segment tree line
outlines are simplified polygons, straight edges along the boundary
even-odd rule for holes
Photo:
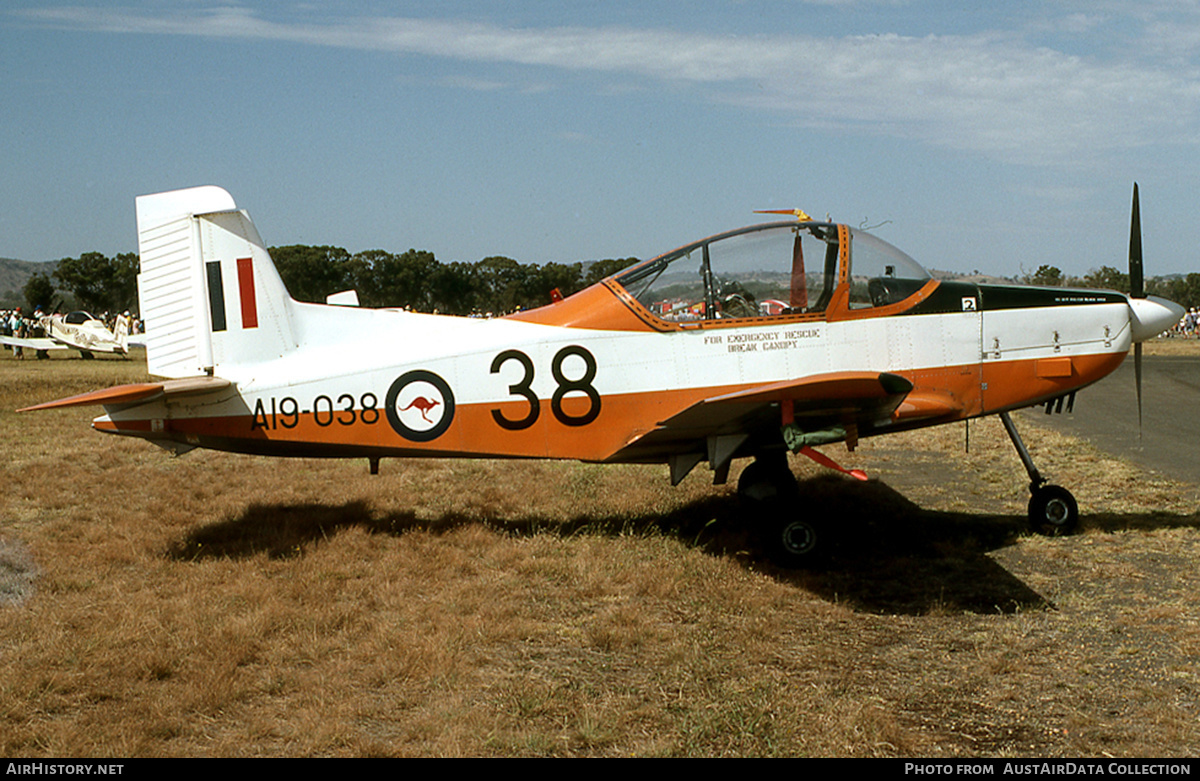
[[[321,303],[332,293],[356,289],[362,306],[406,308],[414,311],[461,315],[498,315],[546,305],[555,289],[566,297],[636,262],[634,258],[569,263],[524,264],[508,257],[493,256],[474,263],[437,261],[432,252],[413,249],[397,254],[375,249],[353,254],[340,247],[291,245],[268,250],[290,294],[298,300]],[[52,274],[32,274],[22,291],[29,308],[82,308],[96,313],[138,310],[136,280],[139,262],[138,254],[122,253],[110,258],[96,251],[60,260]],[[1082,277],[1066,276],[1059,268],[1045,264],[1032,273],[1024,273],[1015,281],[1034,285],[1110,289],[1129,293],[1129,275],[1106,265]],[[1187,307],[1200,307],[1200,273],[1146,279],[1146,293],[1163,297]],[[61,307],[57,290],[65,291],[74,298]]]
[[[343,248],[324,246],[293,245],[268,249],[290,294],[300,301],[323,302],[329,294],[354,288],[363,306],[408,308],[414,311],[459,315],[502,314],[549,304],[554,289],[566,297],[636,262],[636,258],[610,259],[591,262],[524,264],[508,257],[492,256],[474,263],[437,261],[431,252],[412,249],[400,254],[372,250],[351,255]]]
[[[405,308],[415,311],[459,315],[502,314],[549,304],[554,289],[566,297],[636,262],[636,257],[572,263],[523,264],[508,257],[493,256],[474,263],[437,261],[432,252],[411,249],[398,255],[378,249],[352,254],[340,247],[292,245],[267,249],[288,291],[296,300],[323,303],[330,294],[354,289],[362,306]],[[30,309],[80,308],[99,314],[103,312],[137,311],[138,254],[123,253],[111,258],[97,252],[87,252],[76,258],[63,258],[51,274],[39,272],[30,277],[22,292]],[[71,299],[62,304],[59,291],[65,291]]]
[[[1067,276],[1057,267],[1050,265],[1042,265],[1033,274],[1025,274],[1018,280],[1026,284],[1056,287],[1068,287],[1115,290],[1125,293],[1132,291],[1129,274],[1113,267],[1103,266],[1082,277]],[[1200,306],[1200,273],[1190,273],[1186,275],[1147,278],[1144,283],[1145,293],[1169,299],[1187,308]]]

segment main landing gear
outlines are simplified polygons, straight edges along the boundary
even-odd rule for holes
[[[801,515],[797,482],[788,465],[786,450],[775,453],[761,454],[743,470],[738,483],[738,496],[745,508],[756,516],[756,521],[764,531],[767,550],[772,560],[781,566],[792,568],[810,566],[817,561],[828,542],[826,530],[811,517]]]
[[[772,560],[782,567],[797,568],[811,566],[821,559],[830,546],[830,528],[821,512],[804,513],[796,480],[788,465],[787,451],[760,452],[742,472],[738,482],[738,497],[764,534],[765,547]],[[1031,497],[1028,506],[1029,525],[1034,532],[1049,536],[1064,536],[1075,532],[1079,521],[1078,505],[1072,494],[1064,488],[1050,484],[1038,471],[1009,414],[999,413],[1000,418],[1029,476]]]
[[[1077,503],[1071,493],[1062,487],[1049,484],[1036,468],[1008,413],[998,414],[1005,429],[1013,443],[1030,478],[1031,497],[1028,507],[1028,514],[1031,528],[1034,532],[1049,536],[1062,536],[1074,533],[1079,519]]]

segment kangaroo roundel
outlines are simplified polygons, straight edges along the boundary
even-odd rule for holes
[[[386,397],[386,411],[389,422],[395,431],[408,440],[418,442],[426,442],[436,439],[448,429],[453,419],[455,404],[453,394],[448,384],[438,375],[425,370],[414,370],[404,374],[391,384]]]

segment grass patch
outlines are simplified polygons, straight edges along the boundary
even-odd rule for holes
[[[840,545],[820,571],[782,572],[767,563],[729,487],[712,487],[702,468],[672,490],[664,467],[497,461],[387,460],[374,478],[362,461],[275,460],[199,451],[177,459],[144,442],[89,432],[90,409],[15,415],[15,407],[142,378],[145,363],[109,359],[14,362],[0,352],[0,436],[6,444],[0,512],[0,594],[22,590],[0,606],[0,753],[27,756],[1188,756],[1200,752],[1200,578],[1195,487],[1150,477],[1075,440],[1025,425],[1022,431],[1041,468],[1077,494],[1083,514],[1082,534],[1054,541],[1025,535],[1026,476],[998,423],[973,422],[968,453],[961,425],[870,440],[838,459],[873,476],[863,485],[794,460],[805,494],[801,511],[821,514],[840,532]]]

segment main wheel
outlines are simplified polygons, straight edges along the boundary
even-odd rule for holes
[[[743,470],[738,481],[738,498],[746,504],[761,505],[789,495],[794,495],[796,491],[796,479],[788,467],[786,456],[778,459],[758,458]]]
[[[798,500],[798,489],[795,477],[788,466],[786,454],[760,456],[743,470],[738,482],[738,496],[747,512],[753,515],[752,521],[759,529],[758,538],[771,560],[781,567],[796,568],[811,566],[820,558],[828,544],[827,536],[810,515],[801,515],[804,510]]]
[[[1028,512],[1031,528],[1034,532],[1048,536],[1065,536],[1074,532],[1078,524],[1079,517],[1077,504],[1071,493],[1062,487],[1054,485],[1044,485],[1033,490],[1028,508]]]
[[[769,549],[770,556],[780,567],[797,568],[811,566],[819,560],[827,544],[820,528],[808,518],[792,518],[781,521],[771,521],[772,528]],[[795,512],[796,508],[787,508],[790,512]]]

